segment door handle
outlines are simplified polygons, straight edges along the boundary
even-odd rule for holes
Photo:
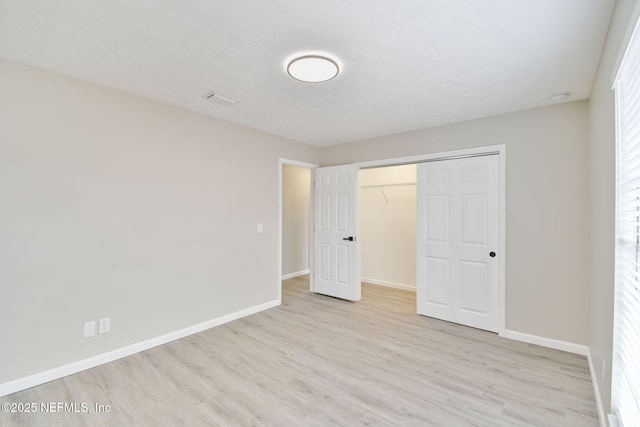
[[[355,237],[351,236],[344,238],[341,240],[348,241],[355,241]]]

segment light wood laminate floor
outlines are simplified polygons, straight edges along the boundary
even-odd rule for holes
[[[364,284],[362,302],[352,303],[309,293],[306,276],[284,281],[282,306],[47,384],[0,398],[0,402],[85,402],[92,411],[95,404],[111,405],[111,412],[10,414],[0,412],[0,426],[79,426],[84,425],[153,426],[415,426],[598,426],[596,407],[585,357],[500,338],[498,335],[415,315],[415,293]]]

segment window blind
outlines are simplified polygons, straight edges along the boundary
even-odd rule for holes
[[[637,28],[630,41],[615,82],[616,106],[616,225],[614,326],[612,398],[612,412],[621,427],[640,426],[640,38]]]

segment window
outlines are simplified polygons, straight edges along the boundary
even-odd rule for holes
[[[615,82],[616,106],[617,159],[616,178],[616,245],[613,364],[612,399],[612,412],[621,427],[640,426],[640,36],[636,30],[630,41]]]

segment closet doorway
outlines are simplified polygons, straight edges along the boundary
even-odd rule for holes
[[[499,155],[481,155],[471,157],[361,170],[358,179],[360,189],[359,224],[362,282],[417,292],[417,310],[419,314],[494,332],[498,332],[498,263],[496,259],[499,235]]]
[[[361,250],[363,281],[388,286],[408,284],[379,278],[395,266],[383,261],[398,254],[399,249],[393,250],[396,230],[407,249],[413,244],[415,252],[403,261],[414,261],[413,268],[404,266],[403,273],[416,272],[412,282],[405,277],[403,281],[415,284],[418,314],[450,321],[498,333],[503,336],[506,330],[505,313],[506,304],[505,261],[505,145],[496,145],[408,157],[364,162],[354,165],[360,168],[359,196],[371,202],[369,209],[360,205],[360,227],[361,241],[378,241],[376,245]],[[411,185],[414,181],[417,186],[410,192],[416,196],[414,207],[418,211],[413,223],[417,225],[412,236],[401,233],[409,220],[396,219],[388,222],[396,226],[375,236],[375,232],[390,225],[375,222],[381,218],[380,211],[389,206],[389,190]],[[406,166],[416,167],[415,179],[370,181],[366,171],[371,170],[374,175],[385,171],[392,171],[391,166]],[[379,250],[387,253],[376,257]],[[383,196],[374,203],[373,198]]]
[[[416,288],[416,164],[391,166],[359,170],[359,224],[361,248],[361,278],[362,282],[406,290],[415,292]]]

